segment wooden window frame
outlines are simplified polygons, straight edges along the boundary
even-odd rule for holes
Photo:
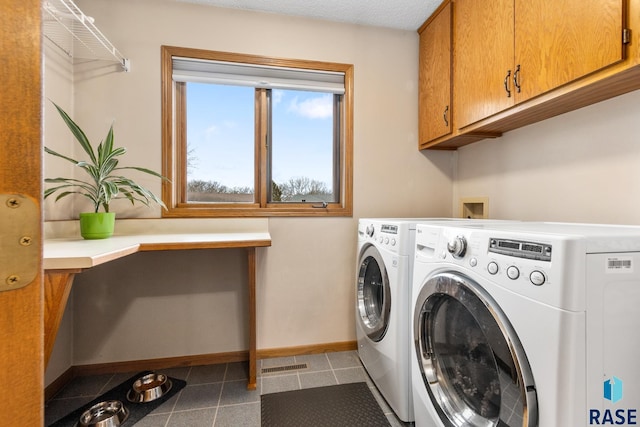
[[[352,216],[353,210],[353,65],[303,60],[297,60],[168,46],[161,46],[162,124],[162,174],[169,179],[163,182],[162,197],[167,209],[162,212],[162,217],[259,217],[282,216]],[[319,203],[269,203],[267,188],[267,128],[261,124],[266,123],[267,107],[266,90],[257,89],[255,99],[256,114],[262,116],[256,121],[255,134],[255,194],[254,203],[186,203],[187,161],[185,108],[185,84],[174,82],[172,78],[172,60],[174,56],[181,57],[293,68],[343,72],[345,76],[345,92],[342,96],[342,104],[339,146],[340,195],[339,202],[329,203],[324,207],[318,207]]]

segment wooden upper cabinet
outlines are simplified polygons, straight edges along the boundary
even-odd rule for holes
[[[456,0],[454,15],[454,101],[456,108],[456,127],[461,128],[514,105],[512,81],[514,57],[514,7],[513,0]]]
[[[476,0],[456,0],[454,39],[454,89],[457,120],[457,128],[463,128],[513,106],[616,63],[624,59],[624,47],[622,41],[624,18],[624,0],[488,0],[480,2]]]
[[[515,0],[515,67],[521,66],[518,77],[521,90],[516,96],[516,102],[520,102],[543,93],[620,61],[624,59],[624,47],[622,41],[624,22],[624,0],[563,0],[559,1],[537,0]]]
[[[451,134],[453,126],[452,85],[452,4],[446,1],[441,8],[418,30],[420,36],[419,43],[419,142],[421,146],[437,138]]]

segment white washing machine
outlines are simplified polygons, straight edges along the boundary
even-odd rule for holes
[[[411,339],[410,328],[411,312],[409,308],[412,267],[416,224],[429,219],[391,219],[359,219],[358,230],[356,297],[356,334],[358,345],[358,354],[366,370],[389,405],[400,419],[407,422],[413,421],[413,409],[411,393],[409,355]]]
[[[512,223],[453,225],[417,225],[416,244],[411,304],[413,308],[412,383],[416,427],[449,426],[536,426],[545,427],[637,423],[640,403],[640,367],[638,363],[640,312],[640,227],[573,224],[516,222]]]
[[[416,223],[448,223],[470,221],[465,219],[441,218],[364,218],[359,220],[358,229],[356,296],[356,333],[359,357],[368,373],[387,402],[399,418],[407,423],[413,421],[410,368],[411,324],[410,294]]]

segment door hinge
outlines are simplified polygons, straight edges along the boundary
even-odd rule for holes
[[[40,221],[40,209],[36,203],[23,195],[15,194],[0,194],[0,291],[8,291],[22,288],[33,282],[39,272],[41,243],[39,239]]]
[[[629,44],[631,41],[631,30],[629,29],[623,29],[622,40],[623,44]]]

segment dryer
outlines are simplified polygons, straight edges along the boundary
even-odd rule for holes
[[[514,222],[509,223],[454,225],[416,225],[415,257],[411,304],[413,308],[412,388],[416,427],[449,426],[577,426],[605,424],[609,421],[632,420],[640,403],[640,369],[635,355],[640,349],[637,338],[640,327],[640,227],[574,224]]]

